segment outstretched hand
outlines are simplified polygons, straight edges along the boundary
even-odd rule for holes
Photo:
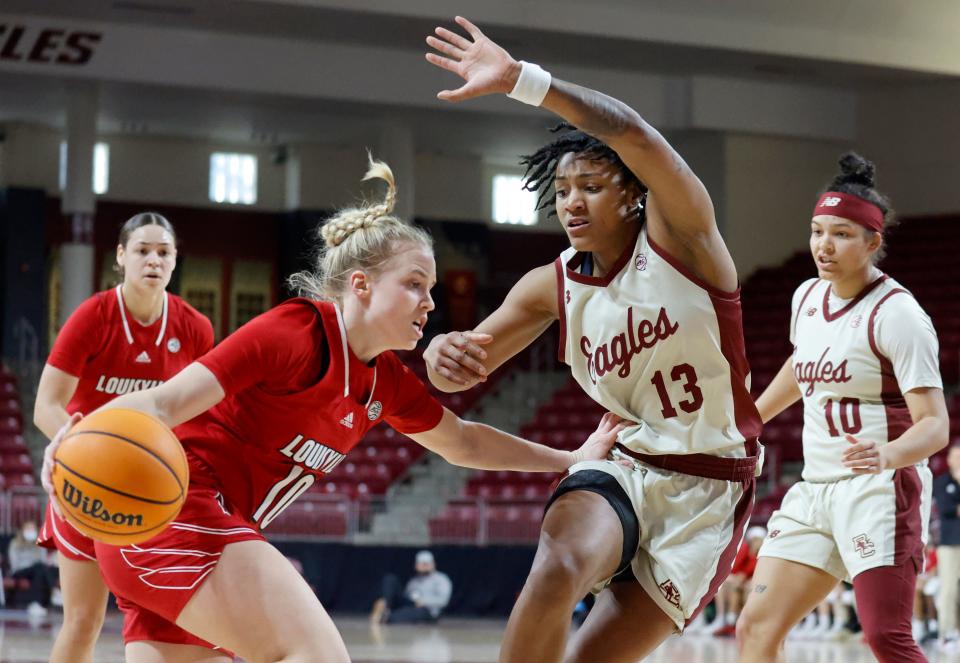
[[[468,388],[487,380],[487,371],[482,362],[487,358],[487,353],[481,346],[490,343],[494,337],[485,333],[467,331],[436,335],[424,353],[424,360],[429,370],[458,385]]]
[[[436,95],[441,100],[457,102],[491,94],[511,92],[519,76],[521,66],[507,51],[484,35],[478,27],[465,18],[458,16],[454,20],[469,34],[468,38],[442,27],[435,28],[436,35],[425,38],[428,45],[443,54],[427,53],[426,58],[430,63],[459,75],[466,81],[462,86],[454,90],[443,90]]]

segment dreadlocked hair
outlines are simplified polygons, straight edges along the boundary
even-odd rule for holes
[[[623,162],[617,153],[603,142],[567,123],[561,123],[549,130],[555,134],[560,134],[557,138],[530,155],[523,156],[520,163],[526,168],[524,176],[524,190],[538,193],[536,210],[549,209],[548,216],[556,216],[555,200],[548,196],[555,180],[557,166],[565,154],[572,153],[583,158],[607,161],[621,171],[628,182],[634,182],[645,197],[648,189]],[[638,220],[643,221],[643,211],[639,207],[636,212]]]
[[[822,190],[820,195],[828,191],[832,191],[852,195],[875,205],[882,211],[884,219],[884,232],[899,224],[895,212],[888,197],[876,189],[876,168],[872,162],[855,152],[851,151],[843,154],[839,160],[840,172],[827,187]],[[874,263],[878,262],[886,256],[886,245],[885,241],[874,255]],[[867,230],[868,234],[876,231]]]
[[[385,162],[375,160],[368,154],[369,167],[362,180],[381,179],[387,183],[388,191],[380,203],[367,203],[340,211],[319,228],[318,232],[322,245],[317,258],[315,271],[302,271],[292,275],[288,280],[290,287],[301,295],[322,300],[339,300],[348,285],[349,274],[358,269],[375,276],[402,247],[417,244],[432,251],[432,238],[422,229],[404,222],[392,214],[396,200],[396,185],[393,172]]]

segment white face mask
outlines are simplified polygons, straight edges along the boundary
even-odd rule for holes
[[[22,533],[25,540],[32,543],[36,541],[38,534],[35,529],[25,529]]]

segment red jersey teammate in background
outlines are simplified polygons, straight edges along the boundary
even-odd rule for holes
[[[137,628],[145,617],[155,613],[210,642],[235,651],[247,661],[348,662],[348,652],[333,623],[305,581],[260,531],[321,475],[332,470],[372,427],[382,420],[453,463],[476,468],[561,472],[581,459],[604,459],[622,426],[614,415],[605,415],[596,433],[576,452],[564,452],[528,442],[481,424],[464,421],[442,407],[389,349],[414,349],[434,304],[429,293],[437,278],[429,235],[390,216],[396,194],[391,171],[378,162],[366,176],[384,178],[390,186],[385,203],[342,211],[324,225],[320,275],[307,272],[292,279],[311,299],[293,299],[256,318],[162,386],[120,397],[106,406],[138,409],[157,417],[177,429],[191,465],[191,484],[183,510],[166,531],[142,544],[123,548],[95,544],[100,565],[111,591],[130,602],[124,608],[127,661],[211,661],[210,654]],[[43,480],[49,486],[50,458],[67,427],[49,445]]]
[[[120,229],[116,261],[123,283],[115,288],[95,294],[78,307],[59,333],[40,378],[33,423],[51,439],[74,412],[90,413],[116,396],[162,383],[213,347],[212,323],[180,298],[165,291],[176,265],[176,238],[173,226],[161,215],[147,211],[129,218]],[[49,659],[54,663],[91,663],[95,643],[102,625],[108,592],[96,563],[93,541],[81,534],[49,507],[37,544],[59,551],[60,582],[63,599],[64,621]]]

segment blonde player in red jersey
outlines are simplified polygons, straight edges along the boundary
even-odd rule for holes
[[[802,480],[789,489],[779,510],[772,514],[754,575],[754,587],[737,625],[740,660],[746,663],[774,662],[790,629],[828,595],[839,580],[852,578],[858,613],[868,643],[880,663],[913,663],[926,660],[912,637],[911,623],[915,581],[922,566],[931,502],[931,478],[926,459],[947,444],[949,423],[939,371],[937,337],[929,318],[911,294],[875,266],[884,248],[884,232],[893,216],[889,201],[875,189],[873,164],[852,152],[840,159],[841,173],[820,197],[812,213],[810,247],[819,276],[802,284],[794,293],[790,334],[795,351],[756,403],[765,422],[802,398],[804,409],[803,446],[805,463]]]
[[[40,378],[33,421],[50,439],[76,413],[89,413],[121,394],[154,386],[169,378],[212,348],[214,337],[210,321],[177,296],[165,292],[176,265],[176,233],[171,223],[160,214],[145,211],[128,219],[121,227],[115,260],[123,282],[115,288],[95,294],[73,312],[58,335]],[[97,565],[93,543],[48,507],[38,544],[58,551],[64,619],[49,660],[55,663],[84,663],[93,661],[94,646],[103,621],[108,592]]]
[[[555,79],[534,64],[519,63],[466,19],[456,18],[469,38],[441,27],[426,42],[436,50],[427,60],[466,79],[463,87],[437,96],[454,102],[499,92],[552,111],[576,127],[527,159],[527,190],[541,190],[541,201],[555,187],[554,207],[572,245],[552,264],[533,269],[516,284],[500,307],[472,332],[448,334],[433,341],[425,355],[433,384],[450,392],[467,388],[523,349],[558,319],[561,326],[561,356],[584,391],[610,411],[634,423],[620,435],[614,457],[630,464],[604,460],[576,464],[558,488],[545,515],[533,568],[509,620],[500,661],[551,663],[563,658],[572,609],[586,592],[603,588],[591,613],[570,644],[566,660],[635,663],[699,613],[729,573],[751,512],[758,461],[760,420],[748,391],[737,273],[715,222],[713,205],[702,183],[661,135],[628,106],[598,92]]]
[[[127,660],[131,663],[227,661],[226,656],[159,636],[167,632],[154,620],[175,624],[207,642],[236,652],[251,663],[282,661],[289,663],[342,663],[350,657],[332,621],[302,577],[260,532],[320,476],[332,470],[372,427],[383,421],[453,463],[476,468],[561,472],[580,460],[605,458],[623,427],[616,415],[605,414],[596,432],[575,452],[559,451],[520,439],[479,423],[464,421],[442,407],[390,349],[414,349],[434,305],[429,292],[437,278],[430,236],[390,215],[397,191],[387,165],[375,162],[367,176],[384,178],[390,186],[385,202],[342,211],[321,228],[325,244],[317,273],[300,273],[293,282],[312,298],[291,299],[253,320],[161,386],[119,397],[104,407],[138,408],[175,427],[190,462],[190,487],[182,511],[164,532],[139,545],[115,547],[96,543],[97,557],[109,588],[123,600]],[[64,426],[47,448],[43,476],[49,490],[51,457],[65,430]]]

